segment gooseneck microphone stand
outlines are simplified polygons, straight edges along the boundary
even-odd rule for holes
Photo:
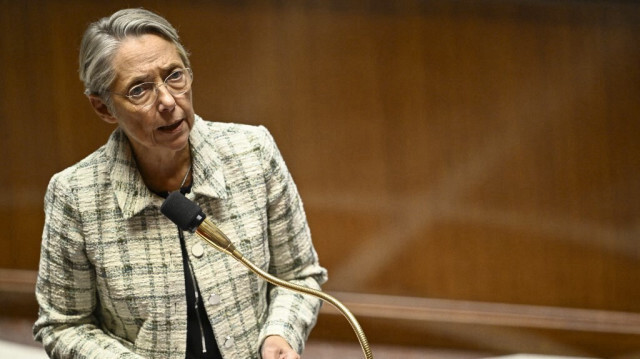
[[[373,359],[372,353],[364,333],[354,315],[340,302],[336,298],[321,291],[302,286],[279,279],[264,271],[248,260],[240,253],[222,231],[209,220],[205,220],[206,216],[197,204],[188,199],[177,190],[170,194],[161,206],[161,212],[183,230],[194,232],[210,245],[218,250],[230,255],[240,262],[253,272],[270,283],[300,293],[311,295],[331,304],[343,314],[352,327],[359,341],[362,350],[366,359]]]

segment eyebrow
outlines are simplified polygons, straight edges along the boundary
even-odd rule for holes
[[[144,74],[146,75],[140,75],[133,78],[127,82],[124,88],[125,91],[128,91],[132,87],[137,84],[145,82],[149,82],[147,81],[145,81],[149,78],[148,74]]]
[[[130,80],[126,82],[125,91],[128,91],[136,84],[147,82],[154,82],[152,81],[148,81],[150,77],[149,74],[142,74],[134,77]],[[177,68],[181,68],[185,65],[180,62],[174,62],[166,66],[160,67],[160,74],[166,73],[168,77],[170,71],[171,72]],[[164,77],[163,80],[164,82]]]

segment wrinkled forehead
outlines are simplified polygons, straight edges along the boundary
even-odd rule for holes
[[[162,77],[169,71],[176,68],[185,66],[179,54],[177,47],[171,42],[159,36],[151,34],[147,34],[140,36],[126,38],[121,44],[113,59],[113,68],[116,74],[116,78],[112,87],[125,87],[133,81],[155,81],[158,76]]]

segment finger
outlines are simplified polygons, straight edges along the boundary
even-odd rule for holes
[[[280,351],[273,348],[263,348],[261,355],[262,359],[280,359],[282,358],[281,353]]]

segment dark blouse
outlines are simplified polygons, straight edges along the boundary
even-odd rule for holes
[[[189,262],[188,255],[182,230],[178,228],[182,254],[185,279],[185,286],[187,306],[187,336],[186,355],[185,359],[222,359],[213,331],[211,324],[206,313],[203,301]],[[191,189],[191,185],[181,188],[181,193],[189,193]],[[165,198],[168,196],[168,192],[156,193]],[[206,350],[203,350],[203,342]]]

